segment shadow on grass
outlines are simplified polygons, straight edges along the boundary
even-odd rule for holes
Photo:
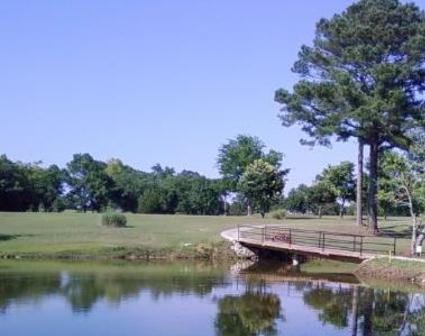
[[[21,237],[30,237],[35,235],[23,235],[17,234],[19,235],[0,234],[0,242],[5,241],[7,241],[17,239]]]
[[[410,228],[403,226],[394,225],[394,226],[385,227],[380,229],[380,236],[386,237],[397,238],[410,238],[412,233]],[[396,228],[401,228],[399,227],[403,227],[403,229],[398,229]]]

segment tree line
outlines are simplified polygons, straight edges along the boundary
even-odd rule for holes
[[[75,154],[65,168],[59,168],[56,164],[45,168],[39,163],[31,163],[13,162],[4,155],[0,156],[0,211],[44,211],[49,212],[70,209],[81,211],[104,211],[108,209],[118,209],[125,212],[133,212],[163,214],[174,214],[179,213],[197,215],[243,214],[246,209],[253,209],[264,216],[272,206],[280,201],[283,195],[284,179],[289,171],[281,168],[282,154],[275,151],[264,152],[265,145],[256,137],[241,135],[220,148],[217,162],[223,177],[215,179],[208,178],[196,172],[185,170],[178,173],[172,168],[154,165],[149,172],[140,171],[124,163],[118,159],[112,159],[105,162],[97,160],[89,154]]]
[[[155,165],[150,172],[144,172],[133,168],[116,159],[105,162],[94,159],[90,154],[75,154],[70,162],[62,169],[55,165],[44,168],[39,164],[26,164],[19,162],[13,162],[4,155],[0,157],[0,211],[61,211],[67,209],[72,209],[80,211],[103,211],[109,208],[119,209],[126,212],[134,212],[168,214],[176,213],[199,214],[221,214],[223,206],[221,195],[222,191],[220,181],[213,179],[209,179],[195,172],[187,171],[176,173],[172,168]]]
[[[285,198],[282,192],[290,169],[282,168],[283,154],[273,150],[266,151],[264,144],[259,138],[247,135],[240,135],[218,148],[217,164],[221,178],[211,179],[189,170],[177,173],[173,168],[156,165],[148,172],[137,170],[117,159],[112,159],[105,162],[97,160],[88,154],[75,154],[63,170],[56,165],[44,167],[39,163],[27,164],[20,162],[13,162],[4,155],[0,157],[0,211],[60,211],[67,209],[82,211],[102,211],[111,208],[127,212],[170,214],[180,213],[198,215],[251,215],[254,211],[264,215],[272,209],[285,209],[292,213],[321,215],[338,215],[355,214],[356,180],[354,163],[346,161],[336,165],[330,165],[317,175],[310,185],[303,184],[290,190]],[[425,157],[425,143],[418,132],[414,155],[395,151],[388,151],[380,157],[379,186],[379,212],[381,216],[414,214],[416,218],[424,210],[422,197],[425,193],[425,179],[421,163]],[[367,190],[369,174],[364,174],[362,190]]]

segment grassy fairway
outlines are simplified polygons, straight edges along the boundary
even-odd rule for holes
[[[154,251],[162,251],[163,253],[187,251],[199,248],[200,243],[204,246],[211,246],[221,241],[219,234],[222,230],[234,227],[239,224],[256,224],[277,223],[278,221],[271,218],[262,219],[257,217],[221,217],[168,215],[151,215],[127,214],[129,228],[107,228],[100,225],[100,215],[93,213],[82,213],[66,212],[61,214],[31,213],[0,213],[0,255],[64,256],[88,256],[115,255],[135,251],[140,254],[147,250]],[[353,218],[340,219],[335,217],[328,217],[321,219],[302,217],[304,218],[290,218],[280,222],[287,226],[320,230],[336,230],[344,232],[366,233],[354,225]],[[408,235],[407,226],[408,220],[403,218],[393,218],[382,228],[388,232]],[[408,245],[408,238],[399,245],[404,250]]]

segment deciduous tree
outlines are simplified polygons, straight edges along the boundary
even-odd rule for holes
[[[344,161],[337,165],[333,166],[329,165],[316,179],[327,182],[334,190],[340,209],[340,217],[343,217],[345,209],[347,202],[354,200],[355,196],[355,190],[356,182],[354,178],[354,164],[348,161]]]
[[[281,153],[271,150],[267,153],[264,151],[265,147],[264,143],[259,138],[247,135],[239,135],[234,139],[230,140],[219,149],[219,154],[217,160],[219,171],[223,178],[224,182],[228,184],[231,192],[239,192],[238,185],[247,167],[255,161],[261,159],[276,167],[280,166],[283,156]],[[250,199],[247,199],[248,207],[248,215],[251,215],[252,204]]]
[[[277,167],[261,159],[255,161],[247,167],[239,182],[238,189],[243,193],[245,197],[251,201],[255,209],[258,209],[262,217],[264,217],[266,212],[268,212],[272,204],[278,200],[278,198],[282,193],[284,185],[284,176],[288,174],[288,170],[281,170]]]

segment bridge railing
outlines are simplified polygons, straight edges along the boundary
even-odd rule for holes
[[[248,240],[263,243],[269,242],[284,243],[292,245],[312,247],[324,250],[337,250],[355,252],[361,254],[386,254],[390,253],[397,255],[397,238],[377,237],[371,237],[353,234],[335,232],[288,228],[275,226],[242,226],[238,228],[238,240]]]

